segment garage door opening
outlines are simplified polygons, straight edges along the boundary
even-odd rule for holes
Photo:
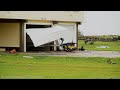
[[[55,48],[51,45],[54,45],[54,42],[51,42],[37,47],[35,47],[32,40],[28,34],[26,32],[26,50],[27,52],[34,51],[53,51],[54,49]],[[26,24],[26,28],[27,30],[32,29],[38,29],[38,31],[40,27],[40,29],[43,28],[49,28],[53,26],[51,25],[46,25],[32,24]],[[44,39],[43,38],[43,40],[44,40]]]
[[[26,48],[25,46],[24,51],[26,50],[27,51],[51,51],[55,50],[56,52],[58,46],[60,48],[61,43],[60,38],[63,38],[64,39],[63,44],[70,43],[72,42],[75,43],[75,48],[77,43],[76,33],[77,35],[76,30],[77,32],[76,28],[76,24],[62,23],[57,24],[53,25],[51,24],[47,24],[47,25],[42,23],[42,25],[37,23],[38,24],[32,23],[34,24],[28,23],[27,23],[25,27],[26,31],[25,29],[25,34],[26,36],[25,41],[24,39],[26,46],[25,44]],[[56,41],[57,39],[58,43]]]

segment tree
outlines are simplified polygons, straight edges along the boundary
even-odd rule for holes
[[[120,36],[118,36],[118,40],[120,40]]]

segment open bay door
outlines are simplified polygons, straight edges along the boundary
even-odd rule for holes
[[[64,40],[63,44],[72,42],[76,43],[76,34],[75,30],[76,32],[74,25],[70,25],[58,24],[59,25],[55,25],[51,27],[45,28],[32,28],[26,29],[26,33],[28,34],[31,39],[33,43],[34,47],[41,47],[41,46],[46,44],[48,43],[55,42],[53,41],[58,40],[59,45],[60,43],[60,38],[63,38]]]
[[[63,44],[72,42],[77,43],[77,35],[75,34],[77,34],[76,30],[77,32],[76,25],[75,23],[69,24],[71,23],[60,23],[56,26],[60,26],[66,28],[66,30],[62,32],[62,38],[64,38],[64,40]]]
[[[38,47],[45,44],[53,41],[58,40],[61,38],[65,38],[64,32],[65,33],[69,32],[68,31],[67,28],[66,28],[59,26],[52,26],[54,27],[47,28],[43,28],[31,29],[27,29],[26,31],[27,33],[30,37],[33,42],[34,46],[37,47]]]

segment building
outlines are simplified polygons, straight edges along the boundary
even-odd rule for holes
[[[78,43],[77,38],[78,29],[78,25],[82,23],[84,18],[84,14],[83,11],[0,11],[0,49],[3,50],[9,50],[11,48],[17,48],[18,51],[22,51],[26,52],[30,42],[32,43],[30,39],[29,35],[27,35],[26,30],[30,29],[30,28],[34,29],[39,28],[51,27],[55,25],[57,25],[65,27],[71,29],[71,30],[73,34],[71,35],[68,33],[66,33],[66,37],[69,38],[73,37],[73,40],[75,43]],[[50,49],[51,47],[48,48],[51,50],[56,50],[56,46],[55,45],[53,49]],[[37,47],[35,48],[39,48],[41,47]],[[42,38],[43,40],[45,39],[43,38]],[[54,41],[53,44],[55,44]],[[76,45],[77,48],[77,44]]]

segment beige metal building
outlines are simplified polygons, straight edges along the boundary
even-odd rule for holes
[[[82,23],[84,19],[84,12],[82,11],[0,11],[0,50],[10,50],[12,48],[16,48],[18,51],[22,51],[26,52],[27,48],[27,41],[29,41],[29,38],[26,33],[26,29],[31,28],[36,28],[47,27],[52,26],[56,24],[66,26],[73,26],[74,34],[74,39],[77,44],[78,40],[77,42],[78,25]],[[54,49],[55,51],[55,46]]]

